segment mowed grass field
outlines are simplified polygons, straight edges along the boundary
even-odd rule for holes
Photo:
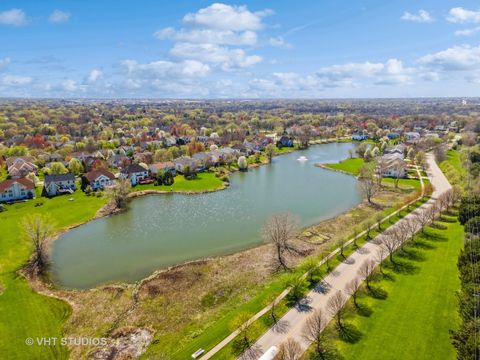
[[[71,310],[67,303],[53,298],[40,295],[32,291],[23,277],[19,276],[17,272],[27,261],[31,252],[30,243],[23,237],[21,223],[23,218],[29,214],[40,213],[49,215],[55,222],[56,229],[60,229],[89,220],[106,201],[104,197],[88,197],[78,190],[72,195],[62,196],[50,199],[40,198],[12,205],[6,205],[7,211],[0,213],[0,341],[0,359],[38,359],[67,358],[68,354],[65,348],[58,346],[27,346],[24,341],[28,337],[61,337],[63,321],[69,316]],[[34,205],[41,202],[43,206]]]
[[[90,220],[95,214],[107,201],[106,197],[87,196],[79,190],[71,195],[55,197],[51,199],[39,197],[41,190],[37,188],[37,198],[32,200],[4,206],[8,210],[0,213],[0,359],[60,359],[68,357],[67,349],[59,346],[25,346],[25,338],[50,337],[61,338],[63,323],[70,314],[71,310],[69,305],[61,300],[37,294],[31,290],[23,277],[18,275],[18,271],[27,261],[31,253],[30,243],[22,234],[21,222],[26,215],[37,213],[47,214],[54,220],[56,229],[60,230]],[[201,173],[197,179],[190,181],[178,176],[173,187],[173,191],[201,191],[221,188],[223,184],[221,180],[215,177],[213,173]],[[154,187],[152,184],[151,189],[164,190],[170,190],[170,187]],[[136,187],[135,190],[147,190],[150,185]],[[40,206],[35,206],[36,203],[44,203]]]
[[[387,276],[373,285],[387,291],[388,297],[382,301],[363,294],[358,302],[372,311],[370,316],[358,316],[350,303],[346,322],[354,325],[361,335],[357,342],[350,343],[336,340],[340,354],[346,359],[400,359],[423,360],[438,359],[447,360],[456,358],[456,353],[451,343],[449,331],[456,328],[458,322],[456,292],[460,286],[456,261],[463,244],[463,227],[452,217],[447,217],[445,222],[439,222],[446,229],[427,228],[425,235],[418,236],[417,243],[407,247],[404,254],[400,249],[396,254],[395,259],[400,265],[394,269],[386,259]]]
[[[174,184],[171,186],[167,186],[163,185],[159,186],[155,186],[154,184],[140,185],[133,187],[132,191],[154,190],[163,191],[194,191],[198,192],[215,190],[219,189],[223,187],[223,181],[219,178],[217,178],[213,172],[204,172],[202,173],[198,173],[197,178],[190,180],[185,179],[184,175],[177,175],[174,179]]]
[[[325,164],[327,167],[332,169],[344,171],[354,175],[357,176],[359,175],[361,169],[365,162],[363,158],[350,158],[342,161],[338,163],[329,164]]]

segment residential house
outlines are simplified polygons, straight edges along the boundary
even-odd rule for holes
[[[387,135],[388,139],[392,140],[397,139],[401,136],[400,135],[398,132],[391,132]]]
[[[123,168],[120,173],[120,178],[124,179],[128,179],[131,181],[132,187],[136,185],[140,182],[148,178],[148,170],[137,164],[132,164]]]
[[[277,147],[281,148],[282,147],[293,147],[294,145],[293,139],[287,136],[281,136],[277,143]]]
[[[39,168],[32,162],[32,157],[20,156],[11,157],[6,160],[8,172],[12,179],[17,179],[27,176],[30,172],[37,173]]]
[[[405,153],[406,149],[406,145],[402,144],[398,144],[396,145],[387,147],[384,151],[385,154],[400,154],[403,160]]]
[[[193,155],[192,158],[193,159],[197,162],[197,166],[198,166],[200,170],[208,169],[212,166],[216,165],[214,158],[210,153],[202,152],[200,152]]]
[[[395,153],[390,153],[382,156],[379,160],[379,165],[382,170],[382,177],[403,178],[406,176],[406,165],[404,159],[403,154]]]
[[[26,178],[21,178],[17,179],[11,179],[5,180],[0,182],[0,202],[5,202],[16,201],[26,199],[30,199],[35,198],[35,187],[34,183],[30,180]]]
[[[65,174],[59,174],[45,175],[44,179],[44,183],[43,196],[54,196],[67,193],[72,193],[76,190],[75,175],[72,173],[67,173]]]
[[[368,135],[364,134],[356,133],[352,135],[352,140],[359,141],[363,141],[368,139]]]
[[[131,164],[131,159],[125,155],[119,154],[113,156],[108,159],[108,162],[110,166],[119,168],[123,168]]]
[[[198,165],[196,160],[193,159],[188,157],[180,157],[174,160],[174,162],[176,171],[180,173],[184,173],[184,172],[187,167],[191,169],[195,169],[196,170]]]
[[[176,174],[175,162],[157,162],[157,163],[151,164],[149,167],[150,173],[155,176],[157,175],[159,171],[163,170],[166,172],[170,172],[174,177]]]
[[[104,169],[95,170],[85,173],[82,177],[82,190],[85,190],[87,186],[90,186],[92,190],[104,189],[106,187],[113,185],[115,178],[114,174]]]
[[[420,133],[415,131],[416,132],[407,132],[404,134],[406,142],[413,143],[419,140],[420,138]]]

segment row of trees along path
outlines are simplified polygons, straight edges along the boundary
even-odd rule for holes
[[[277,325],[271,328],[252,346],[251,357],[256,358],[272,346],[278,346],[293,341],[300,346],[302,353],[314,340],[313,336],[307,336],[309,325],[315,324],[321,331],[336,314],[326,310],[330,298],[335,299],[330,301],[330,308],[335,301],[339,311],[352,294],[352,290],[360,285],[362,281],[369,278],[361,275],[361,274],[372,270],[390,253],[385,245],[379,246],[383,243],[381,234],[356,251],[327,275],[319,285],[310,292],[299,302],[299,306],[292,308],[279,320]],[[423,225],[419,224],[418,218],[427,218],[426,214],[438,196],[449,190],[451,186],[435,162],[433,156],[429,153],[427,160],[429,167],[428,176],[434,188],[431,200],[423,205],[413,214],[408,215],[390,228],[390,233],[394,234],[396,228],[407,229],[407,222],[410,226],[410,232],[417,232]],[[266,313],[288,295],[290,288],[286,288],[271,304],[265,307],[258,312],[206,353],[201,359],[210,359],[241,333],[243,328],[247,327]],[[370,226],[372,228],[390,219],[424,196],[424,184],[420,172],[417,166],[417,172],[421,182],[422,192],[421,196]],[[340,246],[319,262],[319,267],[342,251]],[[367,230],[361,232],[346,242],[341,246],[344,248],[366,234]],[[309,273],[304,273],[303,278],[307,277]],[[413,223],[417,224],[414,231]]]

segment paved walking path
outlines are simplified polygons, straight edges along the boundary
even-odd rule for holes
[[[256,347],[263,353],[273,346],[278,346],[289,338],[296,340],[302,347],[304,351],[309,347],[310,343],[301,336],[307,319],[314,310],[321,309],[328,321],[333,317],[327,312],[327,303],[331,296],[338,290],[344,291],[346,285],[355,278],[359,278],[358,271],[362,264],[367,260],[375,260],[376,251],[379,249],[374,240],[373,241],[366,244],[360,248],[339,265],[328,275],[324,279],[323,283],[316,288],[309,292],[299,305],[291,309],[281,318],[282,326],[280,332],[271,327],[256,343]],[[433,157],[430,153],[427,157],[429,168],[427,173],[434,190],[432,197],[429,201],[416,210],[418,211],[426,211],[432,204],[438,196],[451,188],[451,186],[435,162]],[[398,227],[402,221],[406,221],[414,215],[409,214],[391,227]],[[344,292],[346,300],[349,296]]]

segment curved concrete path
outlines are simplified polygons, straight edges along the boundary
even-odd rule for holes
[[[282,324],[281,331],[270,328],[263,336],[259,338],[255,345],[262,354],[268,350],[271,346],[278,346],[288,339],[291,338],[297,341],[305,352],[311,343],[303,338],[302,334],[307,319],[315,310],[320,309],[328,321],[333,317],[327,310],[327,303],[331,296],[339,290],[343,291],[346,299],[348,299],[348,295],[344,291],[346,285],[355,278],[359,278],[358,271],[362,264],[367,260],[374,260],[378,247],[375,243],[375,239],[379,240],[377,236],[373,241],[366,244],[348,257],[346,261],[339,265],[328,275],[324,278],[324,282],[308,293],[306,297],[301,301],[299,305],[289,310],[280,320]],[[427,158],[429,166],[427,173],[434,190],[431,199],[415,211],[425,211],[435,202],[439,195],[450,189],[451,186],[437,165],[432,155],[428,153]],[[391,227],[400,226],[398,225],[414,215],[409,214]]]

